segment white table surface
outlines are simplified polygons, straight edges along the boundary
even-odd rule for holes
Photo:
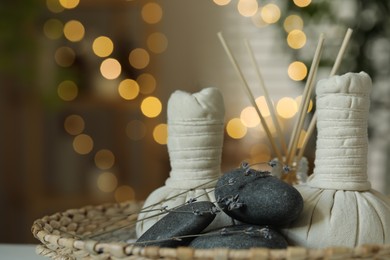
[[[25,259],[32,260],[45,260],[43,259],[49,260],[49,258],[38,255],[35,252],[36,245],[28,244],[0,244],[0,260],[16,260],[21,259],[21,260]]]

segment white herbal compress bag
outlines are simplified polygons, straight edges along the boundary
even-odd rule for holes
[[[390,243],[390,202],[387,197],[371,189],[370,183],[367,179],[367,150],[368,146],[367,131],[367,124],[369,105],[369,96],[372,84],[369,76],[365,72],[359,73],[350,73],[340,76],[336,76],[319,81],[316,88],[317,98],[317,113],[318,117],[317,126],[318,132],[315,165],[314,172],[306,184],[296,186],[304,198],[304,210],[296,222],[289,228],[284,230],[285,234],[293,244],[311,248],[319,248],[337,246],[355,247],[367,243],[375,244]]]
[[[220,169],[224,130],[224,118],[225,110],[222,96],[218,89],[214,88],[206,88],[197,93],[192,94],[182,91],[175,91],[171,96],[168,102],[167,112],[168,116],[168,142],[167,144],[171,167],[170,175],[163,186],[152,192],[146,200],[142,210],[138,217],[137,228],[137,236],[141,235],[162,217],[160,209],[170,209],[184,204],[195,197],[199,201],[208,201],[215,202],[213,189],[221,173]],[[219,213],[209,228],[217,228],[232,222],[225,214]]]

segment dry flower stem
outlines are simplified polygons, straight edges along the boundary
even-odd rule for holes
[[[252,105],[255,109],[259,116],[261,121],[261,123],[265,131],[273,149],[276,154],[277,158],[281,161],[283,161],[282,159],[282,155],[276,144],[274,140],[267,124],[263,116],[256,103],[252,93],[246,80],[241,70],[238,65],[238,64],[226,42],[221,32],[217,34],[228,57],[239,76],[243,83],[249,99]]]

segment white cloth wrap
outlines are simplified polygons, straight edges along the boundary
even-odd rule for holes
[[[336,76],[319,81],[317,85],[317,107],[318,119],[317,123],[318,133],[314,174],[309,179],[306,184],[296,186],[304,200],[304,209],[297,221],[283,231],[290,242],[295,245],[311,248],[319,248],[337,246],[355,247],[367,243],[390,243],[390,199],[371,189],[370,184],[367,180],[367,121],[369,105],[369,94],[371,87],[371,80],[365,72],[360,73],[350,73],[340,76]]]
[[[141,235],[164,215],[152,216],[160,213],[158,210],[164,207],[170,209],[185,204],[190,198],[197,198],[198,201],[208,201],[215,202],[213,189],[221,173],[220,169],[224,130],[224,118],[225,110],[222,96],[218,89],[214,88],[207,88],[197,93],[191,94],[181,91],[175,91],[170,97],[167,110],[168,116],[168,149],[171,167],[170,175],[163,186],[151,193],[145,202],[144,206],[147,210],[154,209],[158,211],[147,211],[139,214],[137,226],[137,236]],[[208,229],[220,227],[231,223],[230,218],[223,213],[219,213]],[[173,198],[166,201],[165,200],[169,198]]]
[[[198,185],[202,181],[212,178],[218,178],[220,175],[221,153],[223,140],[223,122],[219,120],[208,120],[195,119],[191,120],[181,121],[168,120],[168,131],[169,135],[168,142],[168,148],[170,157],[171,167],[170,177],[166,180],[166,185],[171,188],[190,189]],[[211,184],[205,187],[212,187],[215,186]]]
[[[371,89],[371,81],[369,76],[364,73],[354,75],[350,73],[340,77],[338,76],[325,80],[319,81],[316,91],[317,93],[317,116],[318,114],[317,127],[318,133],[314,174],[309,182],[309,186],[326,189],[349,190],[360,191],[369,190],[371,186],[367,179],[367,126],[369,102],[369,96]]]

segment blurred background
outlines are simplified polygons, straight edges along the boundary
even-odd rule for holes
[[[365,1],[361,0],[328,1],[320,0],[174,0],[164,1],[142,0],[27,0],[23,1],[3,0],[0,6],[0,243],[36,243],[29,230],[34,220],[59,211],[107,202],[120,202],[128,200],[144,200],[151,191],[164,184],[170,170],[167,146],[166,104],[171,93],[178,89],[193,92],[212,86],[219,88],[224,98],[226,110],[226,126],[221,169],[225,171],[237,166],[243,161],[256,162],[267,161],[275,156],[260,122],[243,89],[242,84],[227,57],[217,37],[217,32],[222,31],[248,81],[252,88],[258,104],[270,125],[272,134],[276,134],[252,64],[243,44],[244,39],[248,39],[253,48],[282,127],[284,138],[288,142],[318,38],[321,32],[325,34],[324,51],[317,78],[325,78],[329,73],[347,28],[355,30],[338,73],[366,71],[374,79],[369,124],[369,176],[374,188],[386,194],[390,194],[390,43],[390,2],[386,0]],[[312,170],[315,153],[315,132],[304,153]],[[315,108],[314,101],[309,108],[308,121]]]

